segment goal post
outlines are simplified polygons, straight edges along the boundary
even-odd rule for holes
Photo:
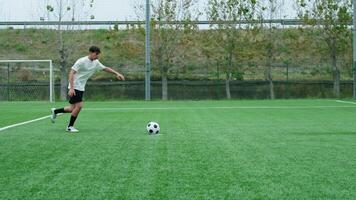
[[[51,102],[55,102],[54,85],[54,73],[53,64],[52,60],[0,60],[0,101],[3,100],[11,101],[24,100],[32,101],[35,100],[48,100]]]

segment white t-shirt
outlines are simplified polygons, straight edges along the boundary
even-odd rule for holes
[[[77,90],[81,91],[85,91],[85,86],[88,79],[96,72],[102,70],[106,68],[103,64],[101,64],[99,60],[95,60],[93,61],[88,58],[88,56],[85,56],[85,57],[78,59],[71,69],[77,72],[76,73],[74,76],[74,89]],[[68,86],[68,89],[70,89],[70,86]]]

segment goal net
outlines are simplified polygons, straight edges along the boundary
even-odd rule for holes
[[[47,101],[54,102],[55,98],[54,93],[54,76],[53,69],[52,60],[0,60],[0,101]]]

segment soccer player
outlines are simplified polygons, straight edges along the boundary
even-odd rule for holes
[[[124,76],[111,68],[107,67],[100,63],[98,59],[101,52],[99,48],[95,46],[91,46],[89,50],[89,55],[82,58],[78,59],[72,68],[69,74],[69,84],[68,88],[69,90],[68,94],[70,98],[69,103],[71,104],[63,108],[58,109],[54,108],[51,109],[51,119],[52,123],[54,123],[58,113],[71,113],[70,121],[66,130],[69,132],[74,133],[79,132],[75,127],[74,129],[74,124],[83,106],[83,95],[85,90],[85,86],[89,78],[96,72],[102,70],[106,72],[114,74],[118,80],[125,80]]]

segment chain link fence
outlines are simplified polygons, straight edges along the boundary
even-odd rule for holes
[[[0,62],[0,101],[50,101],[50,66],[49,62],[41,63],[43,62]]]
[[[332,63],[327,44],[321,38],[322,30],[298,24],[298,26],[278,26],[273,32],[274,42],[273,47],[268,46],[269,38],[265,35],[267,30],[257,31],[244,29],[236,30],[235,40],[237,45],[233,51],[228,52],[223,43],[227,34],[216,29],[207,27],[195,27],[190,30],[152,27],[151,43],[152,47],[152,99],[157,99],[186,100],[227,99],[229,92],[232,99],[270,99],[272,89],[275,98],[352,98],[353,81],[351,30],[343,45],[343,50],[338,52],[336,63],[340,77],[339,85],[340,95],[335,97],[335,82],[333,78]],[[55,101],[65,100],[59,95],[66,92],[67,81],[61,88],[61,79],[68,76],[70,68],[77,59],[86,55],[89,46],[94,45],[101,47],[103,53],[100,58],[102,63],[123,73],[128,81],[118,82],[112,75],[101,72],[96,74],[90,79],[86,88],[85,100],[115,100],[128,99],[143,100],[145,96],[145,87],[144,83],[145,71],[145,31],[142,25],[132,25],[123,26],[110,25],[100,28],[91,28],[90,24],[83,28],[63,30],[63,37],[67,59],[65,63],[61,63],[61,55],[58,49],[58,32],[52,27],[37,26],[16,28],[7,27],[0,30],[0,59],[53,59],[55,91]],[[46,63],[19,63],[7,64],[1,63],[0,68],[0,101],[49,101],[49,69]],[[272,49],[272,58],[268,53]],[[229,53],[233,55],[229,61]]]

